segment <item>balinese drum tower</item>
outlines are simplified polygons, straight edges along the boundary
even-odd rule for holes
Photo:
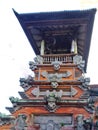
[[[11,114],[9,115],[0,114],[0,130],[98,130],[98,85],[90,85],[90,78],[85,76],[89,54],[90,45],[93,26],[96,9],[89,9],[87,10],[61,11],[49,12],[32,13],[28,13],[20,14],[15,11],[14,12],[29,41],[36,55],[36,57],[29,62],[29,66],[31,70],[35,77],[29,75],[28,78],[20,78],[20,85],[23,89],[23,92],[19,92],[21,98],[13,97],[13,96],[9,98],[14,107],[7,107]]]

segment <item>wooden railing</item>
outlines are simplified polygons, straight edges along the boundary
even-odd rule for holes
[[[52,54],[50,55],[41,55],[42,59],[43,57],[43,62],[44,64],[48,64],[54,61],[61,61],[63,63],[73,63],[73,56],[76,54]]]

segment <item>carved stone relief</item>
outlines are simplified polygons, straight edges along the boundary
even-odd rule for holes
[[[82,76],[78,78],[78,81],[82,82],[82,86],[81,87],[85,89],[88,89],[88,86],[90,82],[90,78],[86,78],[83,76]]]
[[[19,114],[14,123],[15,125],[15,129],[18,130],[26,130],[27,126],[26,120],[27,116],[23,114],[20,115]]]
[[[52,88],[57,88],[58,86],[58,82],[54,81],[52,81],[51,84]]]
[[[86,61],[82,60],[82,56],[78,55],[75,55],[73,58],[73,63],[79,66],[78,67],[81,71],[82,69],[83,74],[84,72],[85,62]]]
[[[37,70],[37,64],[31,61],[30,60],[29,65],[31,70],[34,71],[36,68]]]
[[[63,63],[59,61],[55,61],[51,63],[53,65],[54,69],[55,71],[56,69],[56,71],[60,69],[60,65]]]
[[[63,73],[49,73],[45,71],[44,71],[40,74],[44,77],[47,78],[48,81],[53,82],[51,81],[61,82],[62,80],[62,78],[66,78],[71,76],[72,75],[70,71],[67,71]]]
[[[78,115],[76,119],[77,123],[77,130],[85,130],[84,127],[84,122],[83,121],[84,117],[81,113],[80,115]]]
[[[34,58],[34,62],[32,61],[29,62],[30,69],[33,71],[37,69],[37,65],[39,64],[43,64],[43,58],[42,57],[38,55],[38,56]]]
[[[32,83],[34,82],[33,77],[29,75],[27,79],[23,78],[20,78],[19,82],[20,80],[20,87],[21,85],[23,89],[26,90],[31,87]]]
[[[54,90],[50,92],[49,90],[45,91],[40,91],[39,87],[35,87],[37,88],[34,88],[31,92],[33,95],[37,97],[42,96],[49,96],[51,94],[55,94],[53,95],[57,96],[61,98],[63,96],[74,96],[77,92],[77,90],[76,89],[72,87],[71,89],[72,90],[68,92],[67,90],[67,92],[62,90],[57,91],[55,90]]]
[[[36,123],[40,124],[41,130],[49,130],[47,129],[52,130],[50,129],[57,130],[61,130],[62,124],[64,125],[62,126],[66,125],[64,126],[68,125],[72,126],[73,122],[73,120],[72,115],[62,115],[64,116],[60,115],[61,116],[55,115],[46,115],[48,116],[42,115],[37,115],[39,116],[35,116],[34,121],[35,125]]]
[[[38,64],[43,64],[43,59],[40,55],[36,55],[38,56],[34,58],[35,63]]]
[[[46,106],[49,111],[51,112],[55,112],[55,111],[57,108],[57,104],[56,104],[59,99],[60,101],[60,97],[58,97],[55,93],[51,93],[51,94],[45,96],[45,101],[46,99],[47,106]]]

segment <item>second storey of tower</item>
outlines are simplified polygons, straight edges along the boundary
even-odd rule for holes
[[[59,82],[64,81],[74,81],[79,79],[83,75],[84,71],[85,62],[83,61],[81,56],[73,54],[65,54],[57,55],[59,54],[55,54],[53,55],[47,55],[41,56],[41,55],[36,57],[34,62],[31,62],[29,63],[30,67],[31,70],[34,71],[34,80],[39,81],[55,81]]]

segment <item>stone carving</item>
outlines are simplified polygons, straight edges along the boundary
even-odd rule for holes
[[[30,92],[35,96],[37,97],[41,96],[45,96],[45,95],[49,96],[49,95],[54,93],[56,97],[57,96],[61,97],[64,96],[74,96],[77,92],[77,90],[72,87],[71,90],[71,92],[66,92],[65,90],[65,92],[61,90],[57,92],[56,90],[53,90],[51,93],[48,89],[45,93],[45,91],[40,91],[39,87],[35,88]]]
[[[62,96],[62,92],[57,93],[56,91],[51,92],[47,91],[47,93],[45,97],[45,99],[47,103],[47,108],[50,112],[54,112],[57,108],[57,107],[56,103],[60,100]]]
[[[54,122],[51,120],[49,120],[47,124],[47,126],[46,130],[54,130]]]
[[[59,130],[61,128],[57,127],[57,126],[54,121],[53,123],[53,120],[50,120],[47,122],[47,126],[46,130]]]
[[[59,61],[55,61],[51,63],[53,65],[54,69],[55,71],[56,69],[56,71],[60,69],[60,65],[63,63]]]
[[[13,105],[14,109],[17,110],[18,109],[17,102],[21,101],[20,100],[20,99],[16,97],[17,98],[13,97],[10,97],[9,99]]]
[[[84,125],[84,121],[83,123],[84,117],[81,113],[80,115],[78,115],[76,119],[77,123],[77,130],[85,130]]]
[[[51,112],[55,112],[56,108],[57,110],[57,105],[56,104],[57,100],[56,97],[52,96],[50,96],[46,98],[47,104],[47,109]]]
[[[29,65],[31,70],[34,71],[36,68],[37,70],[37,64],[31,61],[30,60]]]
[[[12,97],[9,98],[12,103],[17,102],[20,100],[17,96],[16,98],[12,96]]]
[[[20,80],[20,86],[22,86],[22,88],[26,90],[31,87],[31,86],[33,82],[34,81],[32,76],[29,75],[27,79],[23,78],[20,78],[19,82]]]
[[[56,97],[57,95],[61,97],[63,92],[61,89],[59,92],[56,92],[56,90],[54,90],[51,92],[48,90],[45,92],[46,91],[40,92],[40,90],[38,86],[36,89],[35,87],[32,91],[32,94],[37,97],[42,96],[49,96],[51,94],[55,94]]]
[[[90,78],[85,78],[84,76],[80,76],[82,77],[78,78],[78,81],[82,82],[82,88],[87,89],[88,89],[88,86],[90,82]]]
[[[75,55],[73,58],[74,65],[75,64],[80,64],[82,61],[82,56],[78,55]]]
[[[40,55],[36,55],[38,56],[34,58],[35,63],[38,64],[43,64],[43,59]]]
[[[42,57],[38,55],[38,56],[34,58],[34,62],[32,61],[29,62],[30,69],[33,71],[37,69],[37,65],[39,64],[43,64],[43,58]]]
[[[58,82],[54,81],[52,81],[51,84],[52,88],[57,88],[58,86]]]
[[[73,63],[79,66],[78,67],[81,71],[82,69],[83,74],[84,72],[85,62],[86,61],[82,60],[82,56],[78,55],[75,55],[73,58]]]
[[[95,101],[93,101],[95,100],[91,97],[88,98],[88,103],[86,107],[84,107],[85,109],[91,113],[93,113],[95,107],[94,106]]]
[[[61,82],[62,80],[62,78],[66,78],[72,75],[71,72],[67,71],[64,73],[51,73],[51,74],[45,71],[44,70],[41,74],[42,76],[48,79],[48,81],[53,82],[51,81]]]
[[[46,93],[46,95],[47,97],[51,96],[55,97],[59,99],[62,97],[63,93],[63,91],[61,89],[58,93],[56,90],[51,91],[47,90]]]
[[[14,124],[15,130],[26,130],[27,126],[26,120],[27,116],[25,114],[22,114],[18,115],[18,116],[15,121]]]

